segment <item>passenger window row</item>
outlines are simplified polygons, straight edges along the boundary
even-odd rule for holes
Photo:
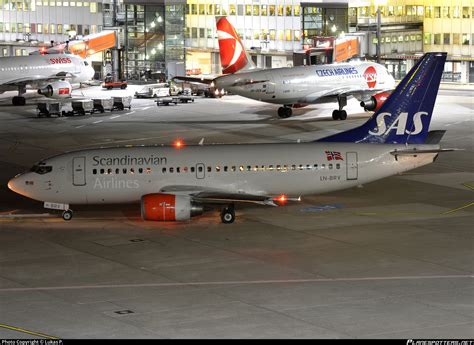
[[[0,71],[4,72],[5,71],[20,71],[30,69],[35,69],[33,70],[39,69],[43,69],[49,67],[45,65],[38,66],[34,66],[22,65],[23,66],[7,67],[2,67],[0,70]]]
[[[92,173],[95,175],[99,174],[102,175],[109,175],[113,174],[117,175],[122,174],[134,174],[136,173],[141,174],[145,173],[146,174],[151,174],[152,171],[151,168],[137,168],[139,169],[131,168],[121,168],[123,169],[118,168],[112,169],[113,168],[110,168],[106,169],[93,169]]]
[[[215,166],[214,171],[217,172],[234,172],[239,171],[241,172],[246,171],[250,172],[265,171],[278,171],[283,172],[299,170],[305,170],[340,169],[341,167],[340,163],[331,164],[319,164],[280,165],[256,165],[252,166],[248,165],[246,166],[242,165],[238,166]],[[115,169],[109,168],[107,169],[93,169],[93,174],[107,175],[114,174],[136,174],[134,173],[143,174],[151,174],[151,168],[137,168],[139,169],[129,168]],[[198,166],[197,168],[194,166],[190,167],[185,166],[185,167],[162,167],[162,173],[185,173],[192,172],[190,173],[200,172],[204,172],[204,166]],[[213,170],[211,166],[207,166],[206,171],[210,173]]]

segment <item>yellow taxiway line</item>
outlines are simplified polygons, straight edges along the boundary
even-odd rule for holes
[[[17,327],[6,325],[4,324],[0,324],[0,328],[3,328],[19,332],[35,336],[37,336],[49,339],[58,339],[60,338],[49,335],[44,334],[39,332],[36,332],[24,329]]]

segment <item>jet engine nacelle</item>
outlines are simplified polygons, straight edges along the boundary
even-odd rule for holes
[[[386,99],[387,99],[391,92],[381,92],[383,93],[376,94],[370,97],[370,99],[366,101],[362,101],[359,105],[365,109],[363,110],[370,111],[377,111],[382,105]]]
[[[181,195],[158,193],[144,195],[141,199],[141,212],[143,220],[158,221],[188,221],[191,217],[199,215],[203,213],[203,206],[192,202],[190,196]]]
[[[71,85],[68,81],[56,81],[50,83],[44,87],[38,90],[38,93],[47,97],[56,98],[67,98],[71,97],[72,86]]]

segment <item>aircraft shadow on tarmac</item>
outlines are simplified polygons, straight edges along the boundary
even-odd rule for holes
[[[274,107],[265,108],[257,107],[259,108],[256,107],[252,108],[248,108],[241,112],[239,113],[243,114],[247,114],[266,115],[270,116],[274,118],[277,118],[278,108]],[[298,116],[305,115],[311,112],[316,110],[320,110],[320,108],[317,108],[313,106],[309,106],[311,107],[298,108],[294,108],[292,117],[294,116]],[[331,115],[329,109],[327,114]]]

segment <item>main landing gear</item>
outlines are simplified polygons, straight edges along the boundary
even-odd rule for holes
[[[18,96],[14,96],[12,99],[12,104],[15,106],[23,106],[26,104],[26,100],[25,99],[22,95],[25,93],[26,93],[26,87],[22,86],[21,85],[18,89]]]
[[[66,221],[68,221],[72,219],[73,215],[73,214],[72,210],[68,209],[69,210],[65,210],[62,214],[62,218]]]
[[[222,209],[221,214],[221,219],[222,223],[227,224],[233,223],[235,220],[235,213],[233,204],[228,206]]]
[[[291,105],[289,106],[285,105],[285,106],[279,108],[278,111],[278,116],[281,118],[288,118],[292,116],[292,110]]]
[[[337,97],[339,108],[339,109],[333,111],[332,116],[333,120],[346,120],[347,118],[347,113],[344,109],[343,111],[343,107],[347,105],[347,97],[345,96],[339,96]]]
[[[24,106],[26,103],[26,101],[24,97],[20,96],[14,96],[12,99],[12,104],[15,106]]]

